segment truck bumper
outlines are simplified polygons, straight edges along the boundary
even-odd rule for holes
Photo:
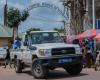
[[[83,57],[81,56],[83,55],[65,55],[63,56],[56,56],[49,58],[40,58],[39,60],[43,66],[49,66],[47,67],[51,66],[49,67],[53,66],[51,67],[57,67],[68,66],[76,64],[82,64]]]

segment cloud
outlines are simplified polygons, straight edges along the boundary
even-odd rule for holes
[[[5,11],[3,11],[5,3],[6,3],[5,0],[0,0],[0,23],[3,24],[3,15],[4,13],[3,12]]]
[[[8,2],[8,4],[9,6],[17,8],[21,10],[25,9],[24,5],[18,4],[20,3],[15,3],[15,4],[11,2]]]
[[[19,28],[19,32],[24,32],[31,28],[39,28],[43,30],[51,30],[57,27],[58,28],[59,28],[63,25],[62,22],[51,22],[39,20],[33,20],[35,19],[31,20],[33,19],[30,19],[26,20],[23,24],[22,22]],[[27,24],[27,22],[28,22],[28,23]],[[23,29],[23,27],[24,27],[24,28]]]
[[[2,6],[6,3],[5,0],[0,0],[0,6]]]
[[[21,10],[25,8],[25,6],[20,4],[21,3],[14,3],[10,1],[8,1],[8,6],[18,8]],[[1,10],[4,6],[6,2],[5,0],[0,0],[0,8]]]

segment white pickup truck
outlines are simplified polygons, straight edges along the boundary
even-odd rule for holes
[[[10,50],[11,58],[15,60],[15,71],[18,73],[22,72],[22,68],[23,70],[26,66],[31,67],[31,71],[33,76],[36,78],[45,78],[43,77],[47,76],[47,74],[50,69],[52,70],[56,68],[61,67],[65,69],[68,73],[74,75],[72,74],[76,75],[79,74],[82,70],[82,54],[80,50],[80,47],[77,45],[69,44],[65,44],[62,39],[59,35],[59,33],[55,31],[33,31],[29,32],[23,33],[21,38],[22,38],[21,48],[19,49],[14,49]]]

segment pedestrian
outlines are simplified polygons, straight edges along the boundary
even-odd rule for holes
[[[92,64],[93,66],[95,62],[95,58],[94,47],[94,41],[91,39],[89,39],[89,45],[91,52]]]
[[[80,40],[76,39],[74,41],[73,39],[73,44],[79,45],[80,47],[79,41]]]
[[[87,61],[86,56],[88,49],[88,43],[85,43],[84,41],[82,52],[83,58],[83,63],[85,68],[87,65]]]
[[[12,68],[11,65],[10,53],[9,48],[7,50],[7,54],[5,58],[5,67],[4,67],[5,69],[8,64],[10,65],[10,68]]]
[[[95,67],[95,71],[99,70],[97,69],[100,68],[100,51],[97,51],[96,59],[94,69]]]
[[[85,62],[86,60],[86,65],[85,66],[89,68],[91,68],[93,58],[92,60],[92,52],[89,46],[89,43],[87,41],[85,44],[84,52]]]

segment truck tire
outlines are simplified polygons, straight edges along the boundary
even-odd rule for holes
[[[38,79],[42,79],[46,77],[48,72],[48,69],[46,67],[42,66],[42,64],[37,60],[36,59],[33,63],[31,68],[32,70],[31,69],[33,77]]]
[[[15,69],[16,73],[21,73],[22,71],[22,64],[20,60],[16,60],[15,65]]]
[[[69,66],[64,69],[71,75],[77,75],[81,72],[83,67],[82,64],[78,64],[70,66]]]

